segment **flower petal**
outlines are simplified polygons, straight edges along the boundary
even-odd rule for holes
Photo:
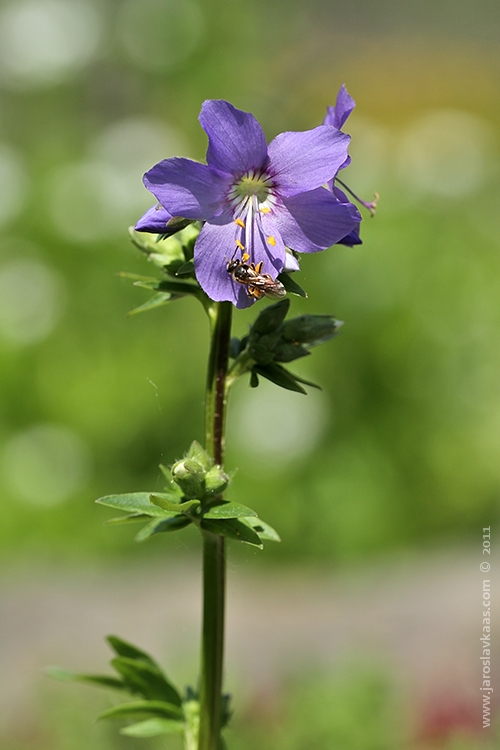
[[[355,107],[355,101],[348,93],[343,83],[338,93],[335,106],[327,106],[327,116],[326,114],[323,124],[332,126],[340,130]]]
[[[155,205],[146,212],[138,221],[135,226],[135,230],[138,231],[153,233],[160,233],[165,232],[167,222],[172,218],[172,215],[160,205]]]
[[[234,281],[226,266],[234,253],[236,230],[232,218],[223,223],[217,224],[205,223],[196,241],[194,251],[194,260],[196,277],[203,290],[213,301],[229,301],[240,308],[249,307],[254,301],[247,295],[246,288]]]
[[[219,170],[239,175],[251,169],[258,169],[264,166],[267,156],[267,149],[265,136],[261,126],[252,114],[239,110],[224,100],[208,100],[203,103],[199,119],[200,123],[208,136],[209,142],[206,159],[209,165]]]
[[[277,192],[284,196],[291,196],[318,188],[332,178],[343,165],[348,157],[349,136],[330,126],[322,125],[311,130],[302,132],[286,132],[279,135],[270,143],[268,149],[270,164],[268,169],[274,180]]]
[[[206,220],[220,214],[223,209],[223,201],[231,180],[231,176],[223,174],[203,164],[184,158],[174,158],[161,161],[145,174],[143,180],[145,185],[172,216],[180,216],[191,219]]]
[[[335,244],[340,244],[345,245],[349,247],[354,247],[352,246],[363,244],[362,240],[361,240],[358,226],[342,239]]]
[[[286,245],[297,252],[315,252],[327,248],[343,239],[360,224],[361,216],[356,207],[350,203],[340,203],[326,188],[319,188],[313,191],[283,199],[283,205],[275,208],[275,215],[279,230]]]

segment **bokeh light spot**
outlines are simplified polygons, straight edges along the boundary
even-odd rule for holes
[[[309,390],[307,398],[296,393],[282,389],[261,379],[260,387],[240,392],[229,415],[229,434],[234,436],[240,448],[264,461],[277,465],[285,465],[311,452],[317,444],[325,428],[329,410],[325,403],[326,395]]]
[[[487,178],[489,167],[496,152],[491,127],[488,122],[479,116],[457,110],[437,110],[421,117],[413,123],[404,135],[399,145],[398,164],[400,178],[409,188],[418,193],[457,198],[471,194],[479,188]]]
[[[65,427],[52,424],[39,424],[15,435],[5,444],[1,456],[2,469],[8,488],[17,498],[33,505],[48,507],[56,505],[67,500],[83,487],[89,478],[91,465],[90,453],[87,445],[80,436]]]
[[[62,312],[65,295],[64,283],[59,274],[41,262],[28,259],[15,259],[0,265],[0,334],[10,342],[20,345],[26,345],[41,341],[49,335],[60,318]]]
[[[168,70],[182,64],[195,50],[202,35],[204,24],[201,9],[194,0],[185,0],[181,3],[176,0],[127,0],[123,3],[118,21],[118,32],[120,40],[131,59],[139,66],[147,70],[158,71]]]
[[[0,143],[0,226],[6,223],[17,216],[22,207],[27,188],[27,178],[22,161],[16,150],[9,145],[4,143]]]
[[[100,18],[91,3],[78,0],[25,0],[8,4],[0,13],[0,76],[3,81],[11,85],[25,87],[45,86],[60,82],[88,63],[94,58],[100,42],[101,30]]]
[[[101,133],[90,147],[90,158],[82,162],[65,165],[53,173],[49,186],[49,212],[58,231],[68,239],[80,242],[90,242],[115,234],[123,234],[154,202],[154,198],[145,188],[142,182],[142,174],[162,158],[186,153],[187,146],[182,135],[173,128],[146,118],[132,118],[114,123]]]

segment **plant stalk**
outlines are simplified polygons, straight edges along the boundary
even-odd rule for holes
[[[200,700],[200,726],[198,750],[219,750],[221,729],[225,599],[225,541],[223,536],[203,531],[203,613],[201,657]],[[212,305],[208,311],[211,323],[211,343],[207,376],[206,405],[206,449],[218,465],[223,466],[224,457],[225,423],[227,396],[226,381],[227,377],[231,328],[232,306],[230,302],[219,302]]]

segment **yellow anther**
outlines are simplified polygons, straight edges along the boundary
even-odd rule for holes
[[[243,244],[238,240],[236,240],[236,244],[238,248],[242,251],[246,250],[245,249]]]
[[[234,220],[236,224],[242,228],[245,228],[245,225],[242,219],[238,218]]]
[[[242,255],[242,259],[243,263],[245,263],[250,259],[250,255],[246,253],[243,253]]]
[[[276,241],[275,237],[271,235],[267,239],[268,244],[269,244],[274,247],[275,245],[276,247]]]
[[[271,209],[268,207],[263,207],[259,209],[261,213],[268,214],[266,213],[270,213]]]

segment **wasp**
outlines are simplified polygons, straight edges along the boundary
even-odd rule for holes
[[[237,283],[241,284],[246,286],[248,296],[257,300],[265,296],[272,298],[282,298],[286,296],[286,290],[283,284],[279,281],[272,278],[270,274],[261,274],[263,263],[262,261],[256,265],[247,263],[250,256],[244,252],[241,260],[233,257],[227,264],[227,271]]]

